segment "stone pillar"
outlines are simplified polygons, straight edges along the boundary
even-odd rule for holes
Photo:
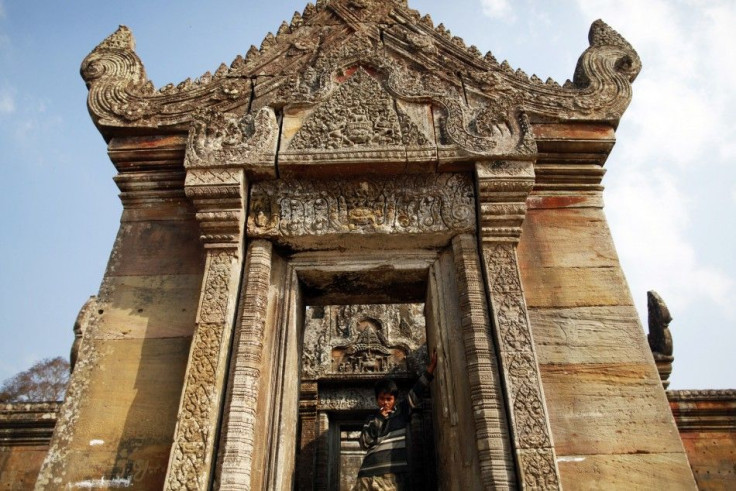
[[[526,210],[526,199],[534,184],[534,163],[530,161],[477,162],[475,169],[479,210],[481,253],[487,290],[492,311],[495,338],[505,387],[512,439],[520,486],[531,489],[560,489],[560,482],[542,385],[519,270],[516,251]]]
[[[508,489],[516,487],[516,477],[512,447],[509,436],[508,425],[496,353],[493,339],[489,338],[490,324],[476,242],[471,234],[463,234],[455,237],[452,242],[455,263],[461,316],[462,334],[465,348],[466,362],[475,423],[478,454],[483,484],[486,489]]]
[[[184,191],[195,205],[207,256],[194,336],[192,342],[176,428],[168,466],[165,489],[209,489],[212,472],[212,461],[218,428],[231,334],[233,329],[242,264],[245,177],[242,169],[188,169]]]
[[[263,108],[258,113],[241,116],[208,110],[201,113],[193,120],[188,136],[184,166],[186,170],[185,193],[194,205],[207,255],[194,336],[192,342],[175,433],[168,466],[165,489],[208,489],[213,479],[213,461],[228,370],[229,349],[234,328],[245,244],[245,219],[247,204],[247,175],[251,178],[275,177],[275,154],[279,130],[273,109]],[[250,290],[267,292],[270,267],[270,243],[252,253],[250,264],[256,281],[265,273],[266,287]],[[257,329],[258,313],[256,308],[253,319],[245,318],[243,322],[248,328]],[[245,379],[238,387],[248,393],[252,393],[246,372]]]
[[[272,259],[272,243],[262,240],[257,240],[249,244],[245,270],[247,281],[242,297],[242,315],[233,348],[233,358],[229,384],[227,410],[223,420],[223,434],[220,453],[221,464],[219,484],[219,490],[242,490],[251,488],[254,446],[258,437],[266,438],[266,435],[257,435],[256,422],[263,355]]]

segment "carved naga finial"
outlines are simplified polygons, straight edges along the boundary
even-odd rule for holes
[[[574,85],[578,87],[586,87],[592,83],[595,72],[608,72],[624,78],[630,83],[634,81],[641,69],[641,61],[638,54],[627,40],[602,20],[598,19],[592,23],[588,36],[590,47],[581,55],[576,68],[573,80]]]
[[[673,353],[673,346],[671,334],[668,327],[672,319],[671,315],[668,308],[663,300],[654,290],[647,292],[648,308],[648,323],[649,327],[648,342],[653,354],[664,387],[667,388],[669,384],[668,378],[672,370],[672,364],[674,360]]]
[[[121,25],[116,31],[104,40],[82,61],[80,72],[89,89],[95,81],[103,77],[122,80],[126,80],[131,83],[137,85],[148,82],[142,62],[135,53],[135,41],[129,28]]]

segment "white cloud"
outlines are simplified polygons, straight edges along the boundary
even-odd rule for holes
[[[736,43],[736,36],[731,27],[736,21],[736,3],[725,1],[714,1],[694,6],[659,0],[577,0],[581,11],[592,19],[602,18],[631,42],[642,58],[643,70],[634,84],[634,98],[617,133],[619,143],[608,166],[616,168],[616,176],[607,181],[606,204],[617,246],[635,299],[642,313],[643,291],[657,289],[671,306],[705,308],[695,302],[712,302],[727,318],[736,319],[736,275],[730,270],[716,269],[719,259],[706,254],[703,242],[711,239],[694,234],[689,215],[695,203],[701,206],[711,199],[712,190],[693,181],[694,174],[719,176],[723,179],[733,179],[732,162],[736,154],[736,129],[732,123],[732,115],[736,110],[736,95],[731,86],[736,74],[736,60],[728,52]]]
[[[481,0],[481,3],[483,14],[491,18],[498,19],[512,20],[514,17],[512,8],[508,0]]]
[[[736,129],[731,123],[732,114],[736,108],[736,94],[732,88],[732,82],[736,76],[736,59],[730,52],[732,46],[736,45],[736,33],[732,28],[736,20],[736,4],[726,1],[708,2],[706,7],[689,7],[661,0],[641,1],[613,1],[609,0],[587,1],[577,0],[581,11],[591,18],[601,17],[618,30],[631,42],[642,58],[643,70],[634,85],[634,100],[625,117],[626,125],[636,126],[636,131],[625,137],[633,139],[628,146],[627,158],[644,161],[665,161],[683,166],[719,165],[719,159],[736,157],[736,146],[723,143],[736,140]]]
[[[13,90],[9,88],[4,87],[0,89],[0,116],[10,114],[14,112],[16,107],[15,100],[15,94]]]
[[[669,305],[684,309],[698,304],[706,300],[718,306],[727,317],[736,318],[736,284],[727,274],[703,262],[698,256],[697,251],[688,234],[690,201],[671,174],[662,168],[643,170],[629,169],[621,180],[608,188],[606,199],[606,208],[617,246],[633,295],[641,314],[646,312],[644,292],[651,289],[658,290]]]

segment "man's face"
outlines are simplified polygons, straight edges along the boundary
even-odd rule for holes
[[[393,410],[395,403],[395,396],[389,393],[385,392],[381,392],[376,399],[380,409],[384,412],[390,412]]]

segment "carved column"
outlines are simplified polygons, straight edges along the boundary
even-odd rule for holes
[[[228,352],[235,314],[242,262],[245,175],[242,169],[190,169],[187,174],[185,191],[195,205],[207,254],[206,267],[198,309],[195,332],[192,341],[177,424],[167,472],[165,489],[208,489],[212,471],[212,459],[215,445],[227,365]]]
[[[257,240],[249,244],[245,270],[245,286],[242,297],[242,315],[234,344],[228,394],[229,401],[223,423],[223,434],[220,453],[221,464],[219,484],[219,490],[236,490],[251,489],[251,477],[253,466],[253,451],[259,437],[266,440],[267,435],[256,435],[257,412],[264,346],[264,331],[266,327],[269,288],[271,276],[272,243],[262,240]]]
[[[560,489],[560,482],[542,385],[519,270],[516,251],[526,210],[526,199],[534,183],[533,161],[504,162],[506,161],[479,163],[475,166],[479,207],[480,237],[486,286],[492,311],[494,330],[505,388],[512,438],[521,487],[531,489]]]
[[[516,477],[502,388],[493,340],[489,340],[489,331],[490,321],[486,303],[476,243],[472,235],[464,234],[453,238],[453,249],[458,288],[459,288],[462,331],[478,446],[479,460],[483,483],[486,489],[508,489],[516,487]]]
[[[205,272],[179,412],[166,478],[165,489],[208,489],[212,480],[214,451],[217,438],[226,379],[230,342],[233,330],[243,259],[247,183],[246,172],[251,176],[273,176],[278,126],[273,110],[265,108],[254,115],[239,116],[208,110],[199,114],[192,124],[187,144],[185,160],[186,175],[185,192],[195,207],[207,256]],[[254,254],[250,263],[259,267],[263,262],[258,254]],[[270,249],[264,262],[270,263]],[[260,277],[258,269],[253,276]]]

